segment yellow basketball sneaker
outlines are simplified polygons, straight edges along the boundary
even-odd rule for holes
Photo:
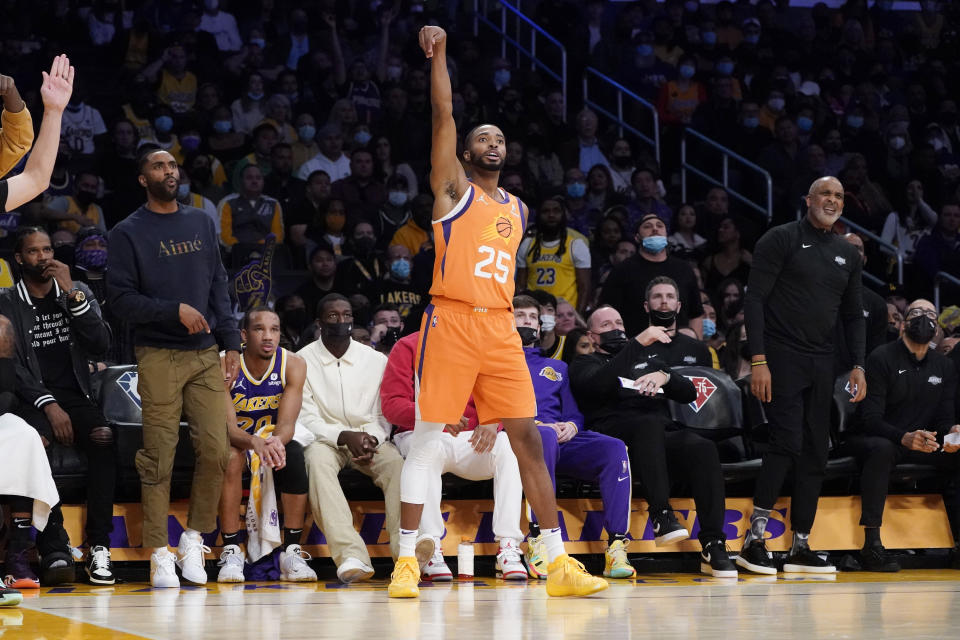
[[[391,582],[388,588],[388,596],[391,598],[416,598],[419,594],[418,584],[420,579],[420,571],[418,562],[416,557],[401,557],[397,559],[394,570],[391,576]]]
[[[606,577],[623,579],[626,578],[631,578],[636,575],[636,571],[628,559],[626,550],[628,542],[627,540],[615,539],[608,547],[605,551],[605,566],[603,574]]]
[[[527,548],[524,554],[524,559],[528,569],[528,573],[531,578],[540,579],[546,579],[547,575],[547,560],[546,547],[541,535],[534,537],[529,537],[527,541]]]
[[[602,578],[595,577],[586,572],[584,565],[574,559],[567,554],[563,554],[555,559],[548,567],[548,574],[546,584],[546,591],[549,596],[584,596],[593,594],[608,588],[609,584]]]

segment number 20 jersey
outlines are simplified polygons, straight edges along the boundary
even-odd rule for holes
[[[473,183],[469,182],[469,188],[451,212],[439,220],[433,221],[434,241],[436,255],[431,296],[460,301],[481,309],[511,309],[512,305],[516,255],[526,227],[528,210],[520,200],[498,188],[499,202]]]
[[[241,357],[241,368],[231,390],[232,401],[236,412],[238,427],[252,435],[264,427],[276,426],[280,400],[284,391],[287,358],[289,352],[278,346],[267,369],[262,378],[256,379],[246,368],[244,359]]]

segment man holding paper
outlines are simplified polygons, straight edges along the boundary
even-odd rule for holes
[[[864,527],[865,539],[860,562],[866,571],[898,572],[899,564],[885,551],[880,538],[880,529],[891,470],[901,462],[935,465],[946,479],[953,478],[955,485],[960,483],[960,424],[956,424],[954,400],[957,384],[955,368],[948,358],[928,347],[936,332],[937,316],[934,304],[919,298],[907,307],[900,339],[876,348],[866,360],[867,393],[860,411],[855,433],[847,439],[847,448],[861,463],[862,510],[860,524]],[[960,504],[955,492],[944,496],[955,539],[960,529]],[[955,549],[955,559],[960,555]]]
[[[669,364],[654,355],[648,347],[658,343],[668,344],[672,339],[661,326],[650,326],[632,340],[627,339],[620,313],[612,307],[602,305],[588,318],[588,331],[597,348],[596,353],[577,356],[570,368],[571,388],[589,428],[622,440],[627,444],[632,470],[642,481],[657,546],[689,538],[689,534],[677,521],[669,502],[670,484],[667,465],[685,469],[693,486],[715,483],[723,487],[722,475],[713,471],[719,469],[719,464],[709,464],[710,450],[696,446],[684,448],[670,446],[674,437],[666,431],[672,422],[667,399],[685,404],[696,400],[697,393],[693,383],[683,376],[671,374]],[[712,519],[701,517],[701,571],[715,577],[736,577],[738,572],[726,553],[721,521],[715,533],[708,524]],[[705,513],[724,508],[721,490],[719,502],[715,504],[698,501],[696,509]],[[708,443],[715,459],[716,451],[712,441]]]

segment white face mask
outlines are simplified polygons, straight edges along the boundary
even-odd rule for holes
[[[552,331],[555,327],[556,323],[556,319],[554,315],[540,315],[541,331],[545,333]]]

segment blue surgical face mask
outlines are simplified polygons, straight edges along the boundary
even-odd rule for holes
[[[705,31],[700,34],[701,41],[705,44],[710,45],[716,44],[717,40],[717,36],[716,32],[712,31]]]
[[[748,129],[756,129],[759,125],[759,118],[754,116],[744,117],[743,122],[744,127]]]
[[[800,116],[797,120],[797,125],[800,131],[807,132],[811,131],[813,127],[813,121],[811,118],[804,116]]]
[[[502,87],[510,84],[511,77],[511,73],[509,69],[497,69],[494,73],[494,79],[493,77],[494,84],[498,87]]]
[[[760,38],[759,34],[753,33],[748,34],[744,35],[744,41],[751,44],[757,44]]]
[[[249,40],[249,44],[257,46],[261,49],[265,49],[266,45],[265,39],[261,38],[252,38]]]
[[[391,274],[398,279],[405,279],[409,277],[411,272],[411,266],[408,260],[400,259],[392,262],[390,266]]]
[[[643,238],[642,245],[645,250],[651,253],[658,253],[664,250],[668,243],[667,237],[657,235]]]
[[[173,119],[169,116],[164,115],[156,118],[154,122],[154,125],[158,133],[168,133],[173,127]]]
[[[314,126],[310,125],[304,125],[298,128],[298,135],[300,140],[307,143],[312,142],[316,134],[316,130]]]
[[[218,133],[222,134],[230,132],[232,128],[232,122],[229,120],[218,120],[213,123],[214,130]]]
[[[687,79],[692,78],[695,73],[695,68],[691,65],[682,65],[679,69],[679,74],[681,78]]]
[[[862,116],[854,115],[850,115],[846,117],[846,122],[849,127],[853,129],[859,129],[863,126],[864,122],[864,118]]]
[[[732,74],[734,69],[734,62],[719,62],[716,66],[717,72],[724,76],[728,76]]]
[[[394,190],[388,192],[388,200],[390,204],[396,207],[402,206],[407,203],[408,196],[407,192],[403,191],[392,191]]]
[[[193,135],[188,135],[180,138],[182,148],[186,151],[193,151],[199,148],[201,140],[199,136]]]
[[[372,137],[372,135],[369,131],[363,130],[359,130],[354,135],[354,141],[358,144],[362,146],[368,144]]]
[[[568,195],[573,198],[580,198],[584,196],[586,192],[586,187],[585,183],[579,182],[573,182],[567,185],[566,190]]]
[[[641,44],[636,47],[636,51],[638,55],[645,57],[653,56],[653,49],[652,45],[648,44]]]
[[[714,320],[708,318],[704,318],[702,322],[702,330],[704,339],[705,338],[713,337],[716,333],[716,324]]]
[[[190,184],[182,183],[178,185],[177,194],[178,199],[185,199],[189,195],[190,191]]]
[[[261,100],[264,96],[263,92],[258,93],[252,92],[248,92],[247,97],[252,100],[255,101]]]

